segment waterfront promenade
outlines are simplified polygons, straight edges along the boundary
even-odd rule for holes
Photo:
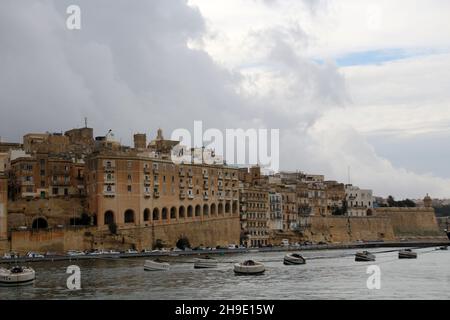
[[[401,247],[420,248],[446,246],[450,245],[450,240],[444,239],[417,240],[401,241],[373,241],[363,242],[341,243],[319,244],[281,246],[253,248],[217,249],[181,250],[154,250],[150,252],[124,253],[108,253],[96,254],[88,253],[81,255],[55,254],[51,254],[40,257],[36,257],[32,258],[24,256],[16,258],[0,258],[0,263],[34,262],[51,261],[71,261],[95,259],[101,259],[105,260],[112,259],[121,259],[147,257],[182,256],[209,255],[217,255],[236,254],[292,251],[320,250],[347,249],[377,248],[386,247]]]

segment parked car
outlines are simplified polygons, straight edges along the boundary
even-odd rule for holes
[[[73,250],[69,250],[68,252],[67,250],[67,255],[72,256],[78,256],[85,255],[85,252],[81,251]]]
[[[29,258],[44,258],[44,255],[34,252],[29,252],[25,255]]]
[[[287,239],[282,239],[281,244],[281,246],[289,246],[289,240]]]
[[[129,249],[125,251],[125,253],[130,254],[137,254],[138,252],[138,251],[133,249]]]
[[[235,244],[229,244],[228,247],[228,249],[235,249],[239,247]]]

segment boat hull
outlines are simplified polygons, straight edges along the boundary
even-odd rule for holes
[[[285,266],[286,265],[301,265],[306,263],[306,260],[302,257],[296,257],[289,254],[287,254],[284,258],[283,262]]]
[[[8,270],[4,269],[0,270],[0,286],[17,286],[26,285],[34,283],[35,279],[35,272],[33,269],[29,268],[25,268],[23,272],[19,273],[12,273]]]
[[[147,271],[166,271],[170,269],[170,267],[169,263],[152,261],[147,259],[144,265],[144,270]]]
[[[412,252],[407,253],[399,252],[399,259],[416,259],[417,257],[417,253],[410,253]]]
[[[364,262],[375,261],[375,256],[373,254],[369,254],[357,253],[355,256],[355,261],[360,262]]]
[[[265,271],[265,267],[263,264],[259,263],[258,264],[250,266],[246,266],[241,264],[235,264],[234,267],[234,273],[237,275],[260,275],[264,273]]]
[[[216,268],[218,264],[218,261],[214,259],[196,259],[194,263],[194,268],[199,269],[212,268]]]

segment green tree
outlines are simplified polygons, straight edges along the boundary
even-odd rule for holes
[[[179,236],[181,237],[177,240],[176,245],[177,248],[184,250],[191,247],[189,240],[186,236]]]
[[[115,222],[111,222],[108,226],[109,230],[111,234],[116,235],[117,233],[117,224]]]

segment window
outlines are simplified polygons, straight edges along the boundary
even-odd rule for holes
[[[41,181],[40,184],[41,188],[44,188],[45,186],[45,181]]]
[[[131,181],[132,179],[132,178],[131,174],[128,174],[128,180]]]
[[[112,191],[112,187],[109,185],[108,185],[106,190],[108,191],[106,192],[111,192]]]
[[[132,191],[132,187],[133,186],[129,185],[127,187],[128,192],[131,192]]]
[[[58,195],[58,188],[53,188],[52,191],[53,195]]]
[[[130,168],[132,167],[132,161],[127,161],[127,167]]]
[[[67,196],[68,196],[68,188],[64,188],[64,195]]]
[[[41,176],[45,176],[45,170],[40,170],[40,174]]]

